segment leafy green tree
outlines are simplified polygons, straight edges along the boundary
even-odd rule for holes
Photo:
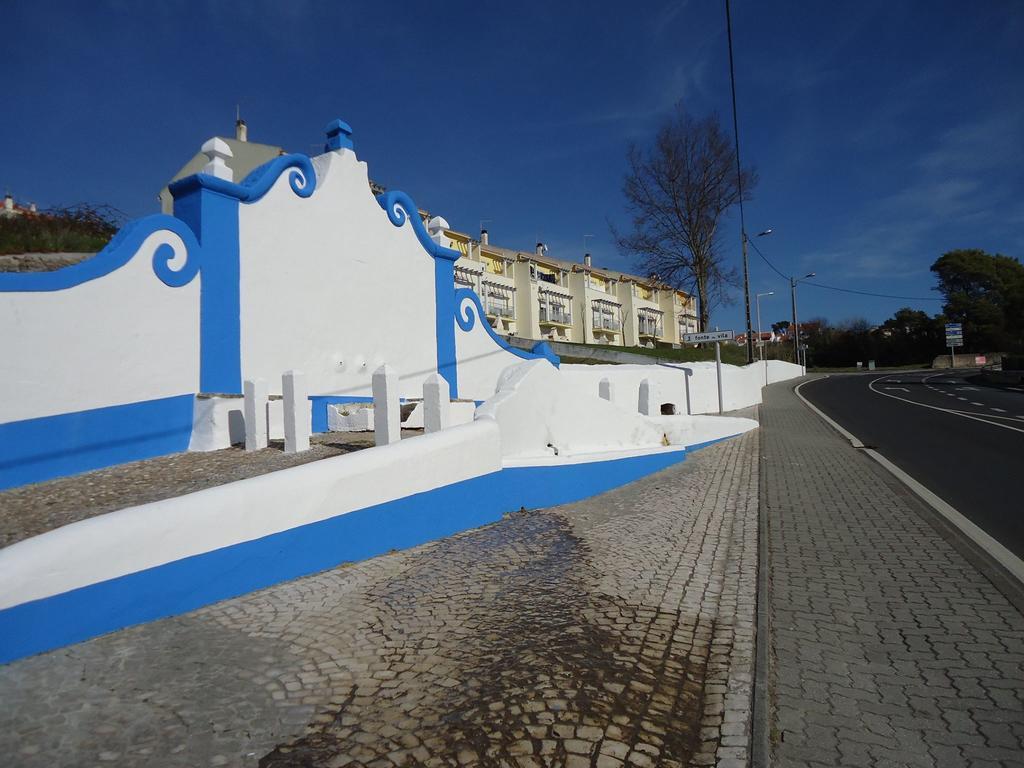
[[[949,321],[963,323],[966,348],[973,351],[1024,351],[1024,266],[1017,259],[999,254],[991,255],[979,249],[958,249],[946,253],[930,267],[938,279],[938,289],[945,297],[944,312]]]

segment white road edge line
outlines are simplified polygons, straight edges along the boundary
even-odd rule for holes
[[[853,447],[861,449],[959,530],[990,556],[998,562],[1023,585],[1024,583],[1024,561],[1017,557],[987,533],[938,496],[875,450],[864,446],[863,442],[821,411],[802,395],[800,389],[809,382],[805,381],[795,387],[794,392],[806,406],[842,435],[848,439]]]
[[[978,416],[969,415],[962,412],[918,402],[912,400],[875,389],[874,385],[878,380],[874,380],[868,383],[869,390],[884,397],[888,397],[917,406],[931,409],[998,427],[1012,430],[1017,432],[1024,433],[1024,429],[1022,429],[1008,425],[990,421],[985,418]],[[958,400],[966,401],[966,398],[958,397]]]

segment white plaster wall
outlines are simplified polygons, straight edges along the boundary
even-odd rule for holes
[[[599,380],[607,377],[614,385],[614,403],[625,410],[638,411],[639,383],[646,377],[655,389],[655,403],[675,403],[677,414],[687,414],[687,381],[684,369],[690,370],[689,383],[689,405],[691,414],[713,414],[718,412],[717,376],[715,362],[696,362],[668,365],[562,365],[561,369],[569,386],[581,394],[597,393]],[[761,403],[761,389],[765,384],[766,369],[769,384],[800,376],[800,366],[778,361],[770,361],[741,367],[722,364],[724,410],[730,411]]]
[[[166,500],[133,507],[81,521],[0,549],[0,609],[42,598],[223,547],[261,537],[499,470],[501,466],[499,426],[487,420],[405,440],[391,445],[330,458]]]
[[[132,259],[108,275],[59,291],[0,293],[0,417],[2,423],[193,393],[199,388],[199,275],[184,287],[172,288],[161,282],[152,269],[152,254],[161,243],[173,244],[178,254],[185,253],[181,238],[168,231],[155,232],[147,238]]]
[[[450,402],[448,427],[473,422],[476,406],[474,402]],[[402,424],[402,429],[424,429],[424,404],[420,401]]]
[[[501,428],[503,456],[519,458],[538,456],[565,455],[663,446],[663,433],[650,421],[634,413],[629,413],[598,397],[596,388],[589,394],[567,386],[563,375],[546,360],[523,361],[505,370],[498,381],[498,393],[479,407],[476,412],[476,421],[489,420],[498,423]]]
[[[792,379],[797,378],[803,374],[801,366],[791,363],[775,360],[763,361],[767,369],[767,379],[769,384]]]
[[[295,368],[305,372],[310,395],[369,395],[371,373],[386,362],[399,371],[401,396],[421,396],[423,379],[436,370],[434,261],[415,237],[411,221],[395,228],[369,190],[366,165],[349,149],[314,157],[318,185],[310,198],[300,198],[290,188],[286,171],[259,202],[240,205],[242,378],[262,377],[271,383],[271,394],[280,393],[281,373]]]
[[[523,358],[499,346],[488,333],[484,325],[488,324],[486,317],[478,317],[470,331],[463,331],[452,317],[455,325],[456,353],[458,361],[458,397],[475,400],[485,400],[494,395],[499,375],[507,367],[525,362]],[[457,314],[462,312],[462,306],[468,307],[475,316],[479,313],[474,302],[466,297],[456,309]],[[416,397],[423,396],[421,392]]]
[[[741,434],[758,427],[758,422],[753,419],[713,415],[681,416],[680,415],[651,417],[651,421],[665,434],[672,445],[693,446]]]

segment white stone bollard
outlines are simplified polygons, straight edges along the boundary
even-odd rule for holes
[[[449,383],[439,373],[433,373],[425,380],[423,388],[424,426],[425,433],[441,431],[450,425],[450,390]]]
[[[268,424],[267,420],[268,386],[266,381],[262,379],[244,381],[244,407],[245,451],[255,451],[268,447]]]
[[[285,372],[282,379],[284,428],[285,438],[285,453],[296,453],[310,449],[310,437],[311,427],[309,403],[306,390],[305,378],[301,371],[293,370]]]
[[[607,378],[602,378],[599,383],[599,397],[610,402],[614,402],[614,391],[615,389],[613,383]]]
[[[374,419],[375,441],[377,446],[387,445],[398,442],[401,438],[401,418],[399,396],[398,390],[399,386],[398,374],[391,366],[384,364],[372,374],[372,391],[374,406]]]
[[[210,161],[203,167],[202,172],[227,181],[233,181],[233,171],[226,163],[226,159],[233,158],[233,153],[229,146],[221,139],[214,137],[202,145],[201,151]]]
[[[653,389],[650,379],[644,378],[639,385],[639,412],[644,415],[652,415]]]

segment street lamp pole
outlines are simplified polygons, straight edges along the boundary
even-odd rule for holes
[[[817,274],[812,272],[799,279],[790,278],[791,286],[792,319],[794,331],[794,362],[800,366],[800,358],[799,327],[797,315],[796,292],[796,285],[803,280],[813,277]]]
[[[757,331],[758,335],[757,340],[759,352],[759,358],[762,362],[764,359],[760,311],[759,304],[759,299],[763,296],[775,295],[773,290],[768,292],[756,294]]]
[[[744,288],[747,352],[747,363],[751,365],[754,361],[752,331],[751,318],[749,278],[747,244],[747,235],[744,229],[742,233],[742,250],[744,281]]]

